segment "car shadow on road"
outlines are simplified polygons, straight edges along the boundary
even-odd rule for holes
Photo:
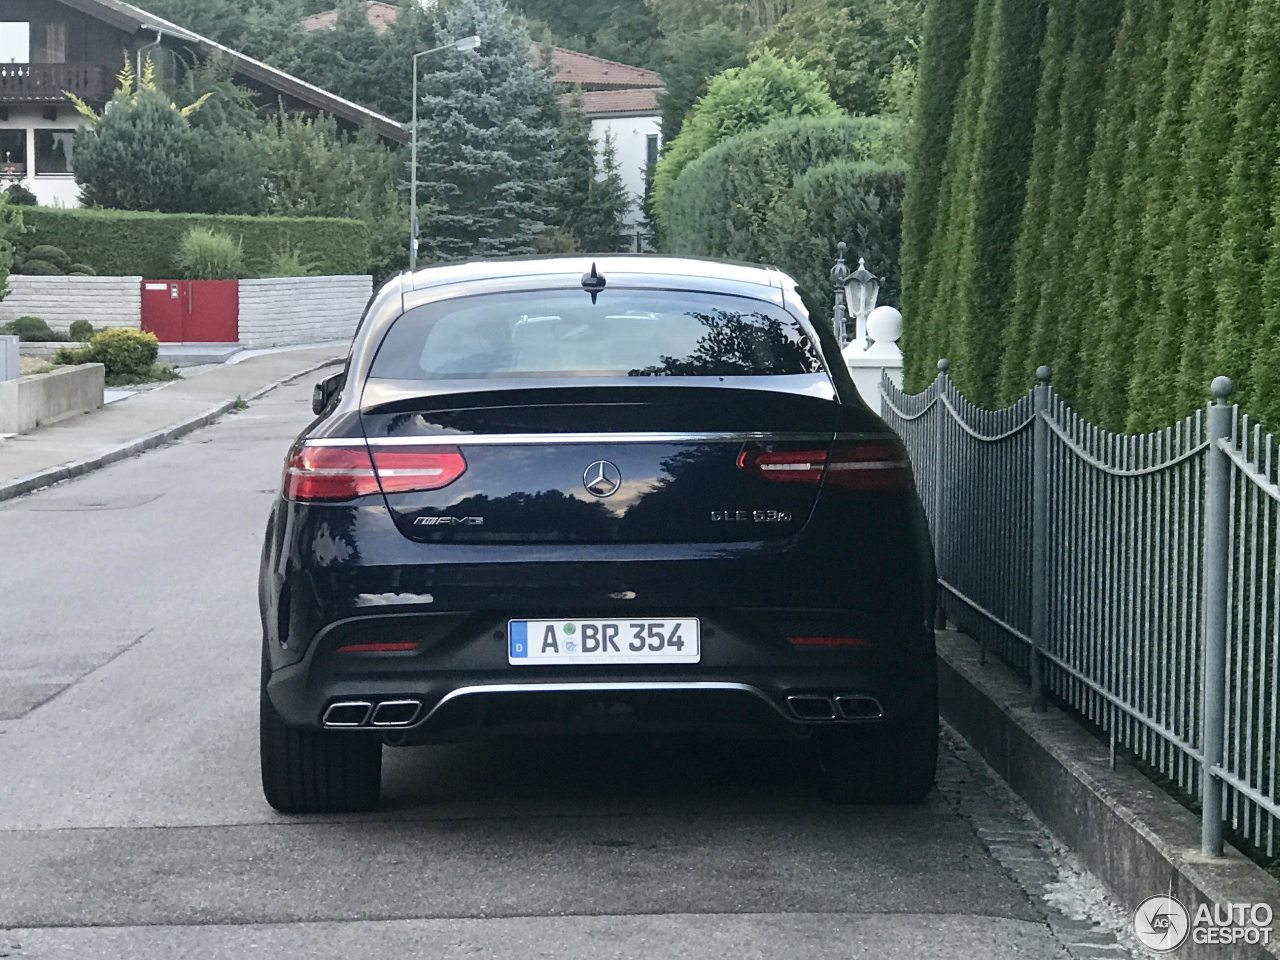
[[[814,786],[815,759],[812,744],[806,740],[747,739],[689,735],[631,735],[619,736],[574,736],[500,740],[429,747],[409,747],[386,749],[382,811],[463,812],[479,816],[504,814],[517,806],[522,814],[551,816],[604,811],[664,813],[679,810],[773,809],[783,805],[808,804],[825,807]]]

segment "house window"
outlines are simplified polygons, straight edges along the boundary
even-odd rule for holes
[[[0,63],[30,63],[31,43],[30,22],[0,21]]]
[[[11,128],[9,129],[0,129],[0,176],[25,176],[27,172],[27,132],[25,128]]]
[[[33,62],[39,63],[58,64],[67,63],[67,24],[58,22],[44,24],[37,34],[43,34],[43,43],[36,45],[33,51]]]
[[[73,169],[74,145],[76,130],[35,130],[36,171],[37,175],[50,174],[71,174]]]
[[[659,156],[659,135],[648,135],[646,141],[646,160],[647,166],[650,170],[657,165]]]

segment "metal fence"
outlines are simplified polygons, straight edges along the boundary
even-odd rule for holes
[[[1029,678],[1037,707],[1048,692],[1100,729],[1151,773],[1201,801],[1203,850],[1220,855],[1225,824],[1246,844],[1274,857],[1280,823],[1277,715],[1280,702],[1280,463],[1273,440],[1229,403],[1231,381],[1220,377],[1211,385],[1215,399],[1205,409],[1162,431],[1136,436],[1114,434],[1084,420],[1051,388],[1048,368],[1038,370],[1039,384],[1007,410],[982,410],[961,397],[941,361],[938,378],[920,395],[907,395],[886,377],[881,384],[883,414],[909,448],[934,538],[942,604],[948,616]]]

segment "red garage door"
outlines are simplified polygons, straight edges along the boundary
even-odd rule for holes
[[[225,281],[144,281],[142,287],[142,330],[154,333],[159,341],[166,343],[238,343],[238,280]]]

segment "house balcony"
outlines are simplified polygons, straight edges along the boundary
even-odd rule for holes
[[[115,87],[115,79],[109,67],[95,63],[68,63],[44,64],[0,63],[0,104],[67,102],[69,92],[89,102],[104,103],[111,98]]]

